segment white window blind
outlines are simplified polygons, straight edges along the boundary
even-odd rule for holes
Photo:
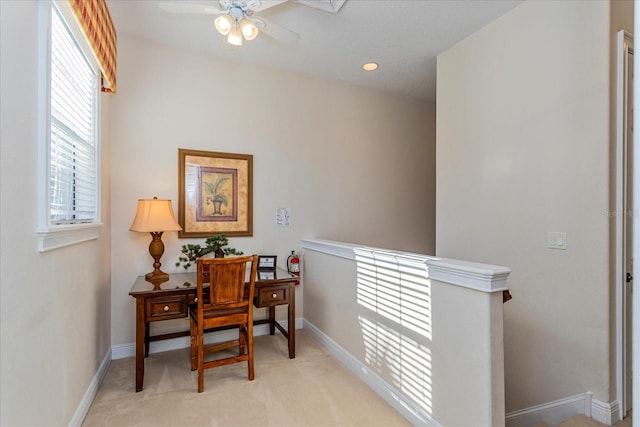
[[[51,22],[50,132],[49,197],[49,219],[51,225],[90,223],[97,220],[97,105],[99,90],[99,73],[88,61],[56,7],[52,7]]]

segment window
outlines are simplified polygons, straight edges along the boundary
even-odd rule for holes
[[[45,6],[44,17],[48,22],[46,34],[41,41],[46,43],[46,64],[42,87],[42,137],[44,142],[40,148],[40,157],[42,164],[39,197],[42,205],[38,230],[39,250],[43,251],[79,242],[98,238],[100,225],[99,208],[99,118],[100,71],[69,9],[61,2],[59,6],[53,2],[43,2]]]

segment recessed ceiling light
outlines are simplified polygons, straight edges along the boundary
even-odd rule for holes
[[[377,69],[378,68],[378,64],[374,62],[368,62],[370,63],[365,63],[362,67],[363,70],[368,71],[373,71]]]

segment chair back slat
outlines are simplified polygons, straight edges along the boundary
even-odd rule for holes
[[[229,264],[210,264],[210,284],[209,303],[213,305],[225,304],[242,302],[244,298],[245,279],[246,269],[246,262]]]
[[[247,270],[247,263],[254,261],[254,256],[237,256],[239,257],[219,258],[203,258],[197,259],[197,269],[198,297],[202,304],[204,310],[227,307],[232,306],[243,305],[248,302],[253,295],[245,295],[245,282]],[[206,282],[202,273],[205,266],[207,266],[209,273]],[[203,291],[204,285],[208,285],[209,289],[208,296]],[[249,290],[254,288],[250,285]],[[249,278],[251,282],[251,274]]]

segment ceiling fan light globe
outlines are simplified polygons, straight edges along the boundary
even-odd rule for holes
[[[235,46],[242,46],[243,42],[243,39],[241,31],[236,27],[232,28],[227,37],[227,42]]]
[[[259,32],[258,28],[249,20],[245,18],[240,19],[240,24],[241,30],[243,35],[246,40],[250,41],[256,38]]]
[[[220,34],[225,35],[229,34],[233,26],[233,18],[226,14],[224,14],[217,17],[214,22],[215,26],[217,30]]]

